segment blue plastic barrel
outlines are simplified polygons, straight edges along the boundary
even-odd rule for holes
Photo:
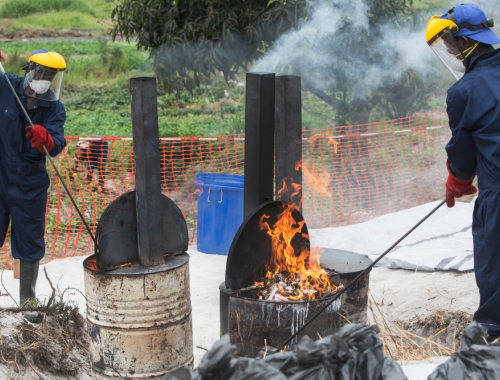
[[[231,244],[234,237],[243,220],[243,201],[244,177],[237,175],[213,173],[201,173],[195,175],[195,181],[198,191],[197,241],[197,250],[205,253],[227,255]]]

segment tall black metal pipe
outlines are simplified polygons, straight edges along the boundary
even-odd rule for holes
[[[163,229],[160,203],[161,191],[158,121],[156,79],[151,77],[142,77],[140,78],[131,78],[130,83],[132,119],[134,149],[136,191],[136,204],[138,251],[140,264],[147,266],[154,266],[164,263],[164,253],[162,247],[162,237]]]
[[[250,216],[257,207],[265,202],[273,200],[274,188],[274,157],[275,91],[275,73],[246,73],[245,141],[244,192],[244,219]]]
[[[301,79],[297,76],[287,75],[287,76],[276,76],[276,88],[275,105],[276,109],[275,118],[275,148],[276,192],[276,200],[292,203],[296,205],[301,213],[302,211],[302,171],[299,166],[302,160],[302,129],[301,106]],[[299,186],[293,188],[292,183]],[[286,189],[282,187],[285,182]]]

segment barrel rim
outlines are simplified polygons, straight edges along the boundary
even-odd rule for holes
[[[190,255],[186,252],[182,252],[184,253],[169,256],[165,258],[165,263],[151,267],[144,266],[137,262],[132,263],[134,266],[121,267],[110,270],[93,270],[89,268],[87,264],[90,259],[95,258],[95,254],[92,254],[83,261],[84,270],[93,275],[102,275],[111,277],[114,276],[118,276],[137,277],[146,275],[157,274],[167,271],[179,268],[189,263]]]
[[[225,280],[219,286],[220,291],[229,296],[229,297],[233,297],[239,299],[254,301],[260,302],[266,304],[276,304],[289,305],[287,304],[296,305],[307,304],[319,302],[324,301],[331,301],[331,298],[337,295],[336,293],[330,295],[324,296],[318,299],[309,300],[291,301],[282,301],[268,300],[246,297],[235,294],[238,292],[235,290],[229,289],[225,287]],[[341,300],[341,297],[338,297],[338,300]]]

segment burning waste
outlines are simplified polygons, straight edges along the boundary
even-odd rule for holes
[[[284,209],[278,216],[277,220],[272,227],[268,223],[269,215],[263,214],[260,220],[260,228],[270,236],[272,241],[272,253],[270,261],[266,266],[266,273],[264,279],[257,279],[254,285],[257,286],[259,299],[279,301],[292,301],[311,300],[335,294],[341,287],[331,282],[328,274],[320,265],[320,249],[301,247],[297,255],[293,242],[296,236],[309,239],[302,231],[305,221],[303,220],[297,221],[293,216],[297,211],[294,205],[284,203]]]

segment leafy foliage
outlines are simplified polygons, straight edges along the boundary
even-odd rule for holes
[[[191,91],[202,82],[200,76],[208,77],[221,71],[226,79],[233,78],[239,67],[245,67],[260,57],[279,34],[293,27],[304,14],[306,2],[302,0],[187,0],[182,1],[172,0],[161,1],[151,0],[121,0],[111,14],[114,25],[112,37],[123,36],[129,41],[136,37],[138,47],[150,51],[154,61],[154,68],[159,79],[171,90],[180,91],[183,87]]]

